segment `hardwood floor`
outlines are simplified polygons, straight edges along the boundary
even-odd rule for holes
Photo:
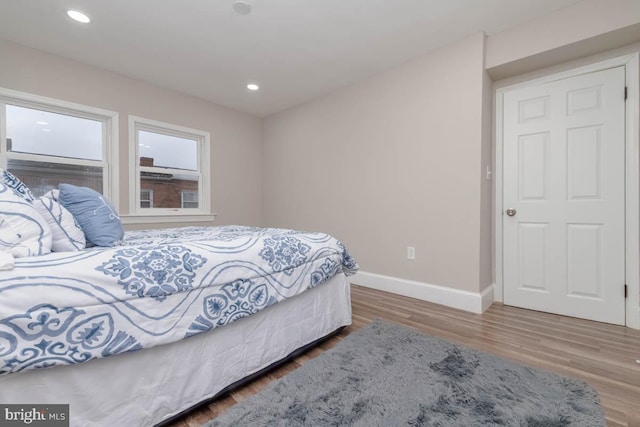
[[[585,380],[599,392],[608,426],[640,426],[640,364],[635,363],[640,357],[640,331],[622,327],[493,304],[485,313],[478,315],[418,300],[382,292],[354,285],[352,289],[353,325],[344,329],[341,333],[278,369],[215,402],[187,415],[170,426],[173,427],[196,427],[214,418],[236,403],[257,392],[274,380],[290,372],[335,345],[346,336],[377,317],[418,329],[428,334],[466,345],[473,348],[561,374]]]

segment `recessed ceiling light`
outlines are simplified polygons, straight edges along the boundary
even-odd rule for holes
[[[43,128],[42,131],[47,132],[51,132],[51,130],[47,128]]]
[[[78,22],[83,23],[89,23],[90,19],[87,15],[82,12],[74,10],[68,10],[67,13],[68,16]]]
[[[260,88],[259,87],[257,84],[251,83],[247,85],[247,89],[251,90],[252,91],[256,91]]]
[[[239,14],[244,15],[248,15],[251,11],[251,5],[248,3],[244,1],[235,1],[233,5],[233,9]]]
[[[44,121],[37,121],[36,124],[41,125],[48,125],[48,122]]]

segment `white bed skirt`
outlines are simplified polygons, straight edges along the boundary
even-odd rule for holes
[[[216,394],[229,385],[282,359],[295,350],[326,335],[340,327],[351,324],[350,288],[346,277],[341,273],[329,281],[297,296],[274,305],[252,316],[214,330],[177,342],[135,352],[99,359],[83,364],[42,369],[0,377],[0,403],[35,404],[70,404],[70,426],[151,426],[169,418]]]

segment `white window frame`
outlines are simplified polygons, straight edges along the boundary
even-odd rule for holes
[[[0,88],[0,167],[6,169],[9,160],[17,160],[54,163],[96,167],[102,168],[103,174],[103,194],[114,206],[118,211],[119,207],[119,196],[118,189],[119,181],[118,158],[118,122],[118,113],[111,111],[46,97],[4,88]],[[24,153],[7,151],[6,142],[7,137],[6,108],[7,104],[98,121],[102,123],[102,160],[79,159],[40,154]]]
[[[198,193],[197,191],[189,190],[182,190],[181,193],[181,207],[184,209],[194,209],[192,208],[184,208],[184,204],[185,202],[184,197],[186,193],[192,194],[193,193]],[[193,203],[193,201],[189,200],[188,203]]]
[[[151,208],[153,208],[153,189],[141,189],[141,193],[145,191],[148,193],[149,197],[149,199],[148,200],[142,199],[141,195],[140,197],[140,203],[144,202],[148,202]]]
[[[210,155],[210,133],[205,131],[190,128],[136,116],[130,115],[128,120],[129,134],[129,146],[130,152],[129,171],[131,179],[134,185],[129,197],[130,214],[122,218],[125,224],[172,222],[183,222],[214,221],[214,216],[211,210]],[[140,173],[151,168],[140,166],[139,161],[139,154],[138,131],[146,131],[190,139],[197,141],[198,152],[198,182],[199,208],[140,208],[140,192],[141,186]],[[167,168],[161,168],[169,173],[184,173],[184,171]]]

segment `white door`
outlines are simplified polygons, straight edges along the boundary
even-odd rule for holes
[[[623,325],[625,321],[625,139],[625,68],[619,67],[505,92],[503,106],[503,267],[504,303],[525,308]]]

